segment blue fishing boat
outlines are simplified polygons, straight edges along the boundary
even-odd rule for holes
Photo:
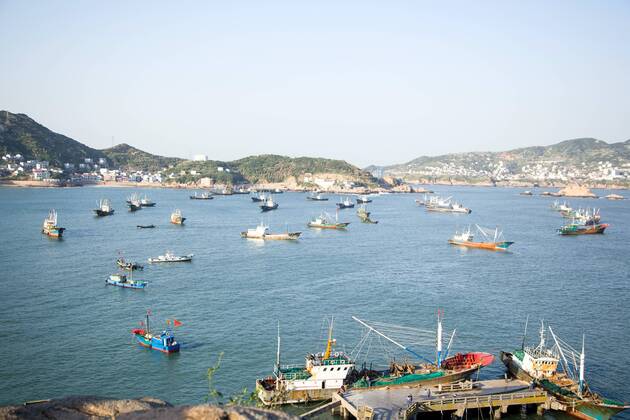
[[[178,352],[180,348],[180,343],[176,341],[172,330],[168,327],[158,335],[155,335],[150,332],[150,312],[148,311],[146,315],[146,323],[145,328],[136,328],[132,330],[132,333],[141,346],[145,347],[165,353],[171,353]],[[176,320],[174,320],[174,326],[182,325]]]
[[[147,282],[143,281],[138,281],[131,279],[133,278],[128,278],[126,274],[112,274],[106,280],[106,284],[115,286],[119,287],[137,289],[143,289],[147,286]]]

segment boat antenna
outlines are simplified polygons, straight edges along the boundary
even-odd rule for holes
[[[529,315],[527,315],[526,320],[525,327],[523,335],[522,342],[521,350],[524,350],[527,333],[527,331]]]
[[[447,358],[450,351],[451,346],[453,342],[456,331],[456,329],[454,329],[449,340],[444,358],[445,359]]]

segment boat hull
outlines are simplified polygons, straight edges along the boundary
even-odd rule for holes
[[[595,225],[589,225],[582,228],[576,229],[570,229],[560,228],[558,231],[559,234],[565,236],[571,236],[589,234],[603,234],[606,229],[609,225],[607,224],[597,224]]]
[[[178,220],[172,219],[171,222],[172,224],[179,225],[183,225],[186,219],[187,218],[182,217],[181,219],[176,219]]]
[[[354,204],[347,204],[337,203],[337,208],[341,210],[343,209],[354,208]]]
[[[96,216],[100,217],[109,216],[114,214],[114,210],[106,211],[100,210],[102,209],[95,209],[94,211],[96,215]]]
[[[461,246],[472,248],[491,250],[500,251],[506,251],[514,242],[507,241],[497,242],[480,242],[460,241],[451,239],[447,242],[452,245]]]
[[[136,289],[143,289],[146,287],[147,283],[143,282],[131,283],[127,282],[123,282],[107,279],[105,280],[106,284],[109,285],[125,288]]]
[[[291,232],[275,234],[253,235],[248,234],[248,232],[241,232],[241,237],[246,239],[269,240],[296,240],[300,238],[301,232]]]
[[[308,223],[308,225],[307,226],[311,228],[324,229],[341,230],[345,230],[346,228],[350,223],[346,223],[326,224],[320,224]]]
[[[327,201],[330,199],[326,198],[321,198],[307,197],[306,199],[310,201]]]
[[[264,380],[256,380],[256,393],[260,401],[266,406],[273,406],[289,404],[297,404],[330,400],[334,394],[338,392],[338,388],[324,389],[292,390],[275,390],[277,389],[268,390],[263,384]]]
[[[262,205],[260,207],[262,212],[265,212],[277,209],[278,208],[278,204],[276,204],[272,206]]]
[[[48,237],[55,238],[59,239],[63,237],[63,234],[65,230],[65,228],[55,227],[55,228],[42,229],[42,233],[48,236]]]
[[[137,330],[132,331],[136,340],[141,346],[164,353],[174,353],[179,352],[180,348],[179,342],[173,345],[164,345],[162,341],[157,337],[148,337],[144,331],[145,330]]]

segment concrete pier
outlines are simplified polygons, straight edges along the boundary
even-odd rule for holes
[[[389,389],[354,389],[342,394],[334,394],[333,403],[339,403],[345,418],[351,414],[356,420],[376,419],[399,420],[415,419],[425,414],[438,412],[445,413],[451,413],[453,418],[462,418],[467,410],[482,409],[489,409],[495,420],[501,419],[501,413],[507,413],[508,408],[514,406],[538,405],[540,411],[549,406],[550,402],[547,392],[530,389],[527,382],[516,380],[507,381],[502,379],[437,386],[423,387],[409,387]]]

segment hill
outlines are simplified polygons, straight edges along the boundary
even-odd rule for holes
[[[387,166],[370,166],[365,170],[382,175],[401,177],[407,179],[422,179],[437,180],[441,179],[460,180],[565,180],[573,179],[596,180],[611,180],[625,171],[630,172],[630,140],[611,144],[592,138],[580,138],[560,142],[553,145],[522,148],[501,152],[483,152],[457,153],[438,156],[422,156],[402,164]]]
[[[127,169],[150,171],[157,171],[163,168],[180,163],[184,159],[169,157],[165,157],[152,154],[133,147],[127,144],[123,143],[107,149],[103,149],[102,152],[107,158],[111,167]]]

